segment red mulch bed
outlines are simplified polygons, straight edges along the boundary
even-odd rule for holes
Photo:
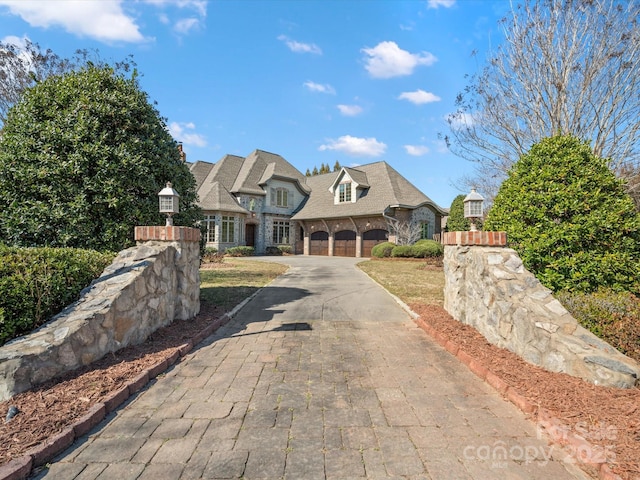
[[[479,361],[534,405],[549,411],[571,431],[586,434],[590,443],[607,447],[610,469],[626,480],[640,479],[640,390],[636,388],[627,390],[599,387],[566,375],[549,372],[529,364],[510,352],[491,345],[474,328],[456,322],[440,307],[414,304],[410,306],[427,324],[459,345],[467,353]],[[0,466],[23,455],[31,448],[71,425],[92,407],[120,389],[145,370],[175,355],[176,350],[222,316],[223,312],[203,303],[203,310],[194,320],[177,322],[158,331],[142,345],[127,348],[110,355],[90,366],[0,403],[0,413],[3,417],[11,405],[17,406],[21,413],[8,423],[0,422]]]
[[[106,356],[91,365],[69,373],[62,377],[45,383],[32,390],[18,394],[8,401],[0,402],[0,446],[0,466],[25,454],[28,450],[71,425],[91,408],[122,388],[144,371],[174,356],[177,350],[225,313],[214,306],[202,304],[201,312],[194,320],[178,321],[153,333],[144,344],[128,347]],[[5,422],[4,418],[11,406],[16,406],[20,412],[9,422]]]
[[[458,345],[468,354],[476,359],[535,406],[546,410],[563,423],[567,431],[581,435],[593,445],[601,445],[606,453],[610,469],[625,480],[636,480],[640,478],[640,388],[620,389],[596,386],[583,380],[565,374],[550,372],[528,363],[513,353],[490,344],[478,331],[453,319],[447,312],[438,307],[412,304],[411,308],[428,324]]]

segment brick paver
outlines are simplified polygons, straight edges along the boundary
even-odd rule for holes
[[[345,278],[333,278],[324,266],[315,274],[331,277],[312,286],[304,278],[312,268],[294,266],[289,273],[267,288],[232,320],[200,345],[57,459],[36,478],[85,479],[287,479],[550,479],[589,478],[563,459],[565,455],[538,436],[536,426],[424,333],[397,304],[379,306],[377,315],[373,297],[385,302],[391,298],[362,275],[351,270]],[[365,310],[367,317],[352,313]]]

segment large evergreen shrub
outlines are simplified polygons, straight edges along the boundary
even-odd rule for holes
[[[470,223],[469,219],[464,217],[464,202],[465,195],[462,194],[455,197],[451,204],[448,217],[447,216],[446,231],[470,231]]]
[[[625,192],[624,186],[607,167],[606,160],[594,156],[589,145],[571,136],[558,136],[542,140],[516,162],[500,189],[484,226],[485,230],[506,231],[510,246],[517,250],[526,268],[535,274],[543,284],[555,291],[566,290],[590,292],[602,287],[637,292],[640,275],[640,222],[632,200]]]
[[[158,193],[169,180],[180,195],[180,214],[175,216],[175,224],[193,226],[200,214],[196,201],[195,180],[180,157],[176,144],[155,107],[150,103],[147,94],[140,90],[136,77],[127,78],[108,67],[96,67],[90,64],[86,68],[59,76],[52,76],[26,91],[20,102],[10,109],[0,137],[0,220],[0,241],[8,245],[72,247],[118,251],[133,244],[134,225],[160,225],[165,221],[158,212]]]

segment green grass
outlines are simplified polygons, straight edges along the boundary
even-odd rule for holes
[[[218,305],[226,311],[230,310],[275,278],[286,271],[288,267],[281,264],[248,260],[240,260],[233,258],[226,258],[217,268],[200,270],[201,284],[200,296],[201,301]]]
[[[416,303],[443,306],[444,302],[444,274],[441,266],[434,265],[434,261],[391,259],[378,259],[360,262],[357,266],[390,292],[398,297],[407,304]]]

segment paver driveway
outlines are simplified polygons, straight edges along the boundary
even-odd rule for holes
[[[418,328],[404,310],[385,291],[354,266],[358,259],[318,257],[286,257],[272,260],[291,264],[290,271],[259,292],[233,319],[84,438],[79,441],[36,478],[85,479],[224,479],[228,478],[305,479],[405,478],[412,479],[556,479],[587,478],[579,469],[562,461],[563,455],[537,435],[536,426]]]

